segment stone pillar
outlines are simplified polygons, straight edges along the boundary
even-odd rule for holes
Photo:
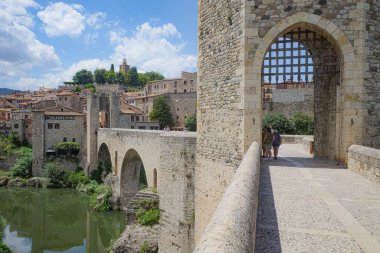
[[[159,246],[160,252],[173,253],[179,252],[186,253],[192,252],[194,245],[194,220],[195,216],[194,209],[194,179],[195,163],[196,141],[196,135],[192,133],[169,133],[161,135],[161,143],[160,168],[158,172],[159,182],[160,207],[161,213],[160,224],[162,224],[161,236],[159,242]]]
[[[109,106],[110,124],[110,128],[119,128],[120,124],[120,99],[117,93],[116,92],[112,92],[109,96]]]
[[[43,170],[45,155],[45,116],[43,111],[35,111],[34,113],[33,111],[32,133],[32,147],[33,145],[32,154],[33,158],[32,167],[32,172],[33,176],[43,176]]]
[[[97,135],[99,124],[99,99],[96,93],[95,93],[88,96],[87,101],[87,108],[88,106],[87,115],[87,169],[86,167],[87,173],[91,172],[96,168],[97,164]]]

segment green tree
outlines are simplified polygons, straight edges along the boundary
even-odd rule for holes
[[[111,71],[115,72],[114,68],[114,64],[111,64],[110,71]]]
[[[92,72],[85,69],[83,69],[79,71],[73,76],[73,79],[74,83],[78,84],[82,84],[93,83],[93,76]]]
[[[143,73],[138,73],[138,82],[140,86],[144,86],[149,80],[147,76]]]
[[[106,72],[106,83],[111,84],[115,83],[116,75],[115,77],[115,72],[111,70],[110,70]]]
[[[271,124],[273,129],[277,129],[281,134],[294,134],[295,131],[293,123],[282,114],[274,114],[272,115],[266,115],[263,120],[263,125],[265,126],[269,126],[267,125]]]
[[[123,72],[117,72],[115,78],[116,83],[120,84],[121,85],[126,85],[127,83],[127,75]]]
[[[94,72],[95,82],[98,84],[104,84],[106,83],[106,79],[107,71],[104,69],[96,69]]]
[[[170,127],[174,126],[174,123],[172,115],[170,111],[170,107],[167,98],[164,96],[159,96],[153,100],[153,108],[149,115],[149,116],[151,120],[155,120],[159,121],[160,129],[162,129],[166,126]]]
[[[128,80],[128,84],[131,86],[138,86],[139,84],[138,75],[136,67],[131,67],[128,72],[127,74]]]
[[[151,71],[149,72],[147,72],[143,74],[147,77],[148,81],[148,82],[158,80],[163,80],[165,77],[161,74],[157,72]]]
[[[302,112],[298,112],[294,114],[291,120],[295,128],[295,134],[300,135],[312,135],[314,131],[314,120],[312,116],[306,114],[300,113]]]
[[[189,117],[186,119],[185,124],[186,128],[190,131],[196,131],[196,113],[193,114]]]

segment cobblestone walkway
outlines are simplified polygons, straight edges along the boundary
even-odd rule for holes
[[[262,161],[261,166],[259,202],[255,253],[300,252],[316,252],[320,253],[331,252],[345,253],[356,252],[380,253],[380,186],[330,161],[313,159],[307,152],[303,150],[301,145],[288,145],[281,145],[279,160]]]

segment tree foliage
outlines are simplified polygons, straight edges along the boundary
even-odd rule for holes
[[[110,70],[106,72],[106,83],[110,84],[114,84],[116,79],[116,76],[114,71],[112,70]]]
[[[14,166],[12,166],[10,170],[13,177],[30,178],[32,174],[32,150],[31,148],[23,147],[18,151],[16,152],[20,155],[19,156]]]
[[[82,84],[93,83],[93,76],[92,72],[85,69],[83,69],[79,71],[73,76],[73,79],[74,83],[78,84]]]
[[[128,84],[131,86],[138,86],[139,84],[138,74],[137,71],[136,67],[131,67],[128,72],[127,74]]]
[[[74,156],[78,155],[79,152],[81,147],[79,143],[75,142],[58,142],[54,147],[56,151],[59,155],[68,156]]]
[[[118,84],[122,85],[126,85],[127,83],[127,75],[123,72],[117,72],[115,76],[115,82]]]
[[[170,107],[167,98],[164,96],[159,96],[154,99],[153,106],[153,108],[149,115],[149,116],[151,120],[155,120],[159,121],[160,129],[162,129],[166,126],[170,127],[174,126],[174,123],[172,115],[170,111]]]
[[[146,77],[148,81],[148,82],[158,80],[163,80],[165,77],[161,74],[157,72],[151,71],[149,72],[144,73],[144,74]]]
[[[294,126],[295,130],[295,134],[300,135],[313,135],[314,131],[314,120],[312,116],[306,114],[300,113],[302,112],[298,112],[294,114],[291,120]]]
[[[193,114],[189,117],[186,119],[185,123],[185,127],[190,131],[196,131],[196,123],[197,125],[196,118],[196,113]]]
[[[295,131],[294,126],[291,121],[282,114],[275,114],[271,115],[266,115],[263,120],[263,125],[265,126],[269,126],[267,125],[271,124],[273,129],[277,129],[281,134],[294,134]]]
[[[104,69],[96,69],[94,72],[95,83],[100,84],[105,84],[106,82],[107,71]]]

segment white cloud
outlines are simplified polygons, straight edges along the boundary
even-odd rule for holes
[[[157,71],[164,74],[167,78],[178,77],[181,71],[193,71],[196,69],[197,59],[195,55],[185,54],[182,52],[185,45],[180,39],[181,35],[173,24],[166,24],[162,26],[152,26],[147,22],[136,28],[136,30],[132,36],[123,36],[123,33],[119,31],[109,32],[109,38],[111,43],[115,44],[115,51],[111,58],[113,60],[118,63],[125,57],[129,63],[137,67],[139,71],[143,72],[150,71]]]
[[[103,25],[105,21],[106,17],[106,14],[102,12],[98,12],[96,13],[87,15],[86,18],[86,20],[87,24],[95,28],[96,29],[100,29]]]
[[[27,8],[35,8],[39,6],[32,0],[4,0],[0,2],[0,25],[0,74],[1,78],[8,78],[22,74],[34,67],[46,67],[44,66],[54,67],[59,65],[60,61],[53,46],[41,43],[30,29],[33,24],[33,20],[27,10]]]
[[[50,37],[61,36],[66,35],[72,37],[78,36],[83,32],[85,28],[85,24],[84,17],[77,9],[81,10],[84,8],[80,5],[76,5],[72,6],[62,2],[58,2],[50,5],[43,10],[37,13],[37,15],[41,20],[44,24],[44,29],[46,34]]]

